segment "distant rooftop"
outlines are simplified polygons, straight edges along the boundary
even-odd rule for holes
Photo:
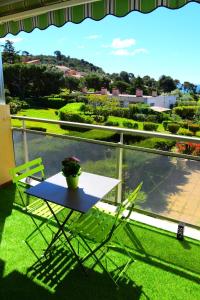
[[[169,111],[172,109],[166,108],[165,108],[157,106],[152,106],[150,107],[153,111],[158,112],[162,112]]]
[[[37,60],[32,60],[24,62],[27,64],[35,64],[40,63],[40,60],[38,58]]]

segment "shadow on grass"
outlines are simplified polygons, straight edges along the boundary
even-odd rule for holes
[[[8,186],[0,189],[0,244],[2,239],[3,234],[5,221],[7,217],[11,215],[14,201],[15,199],[16,189],[14,185],[10,185]]]
[[[39,300],[43,300],[47,299],[51,300],[55,299],[53,295],[47,290],[43,287],[34,282],[25,275],[18,272],[19,271],[14,271],[7,275],[8,276],[3,277],[5,267],[5,263],[1,260],[0,261],[0,299],[3,300],[17,300],[15,299],[25,300],[29,299],[30,300],[35,300],[35,299]]]
[[[87,300],[118,299],[125,300],[140,299],[141,295],[144,294],[146,298],[144,299],[149,299],[142,290],[142,286],[138,286],[132,281],[124,277],[120,279],[118,289],[105,272],[101,273],[91,268],[86,268],[87,276],[86,276],[77,264],[72,254],[63,247],[59,247],[56,251],[47,256],[42,258],[29,268],[27,275],[31,280],[39,282],[43,285],[48,286],[48,289],[51,290],[56,299],[87,299]]]
[[[162,231],[162,233],[150,227],[146,227],[146,238],[140,239],[134,231],[134,227],[140,227],[140,225],[132,224],[133,225],[127,224],[124,228],[123,234],[126,235],[126,250],[133,259],[139,260],[168,272],[175,274],[187,279],[196,283],[200,283],[200,262],[198,262],[198,255],[200,243],[194,241],[188,242],[187,240],[181,241],[176,240],[175,236],[173,236],[167,232]],[[120,246],[114,249],[119,253],[126,254],[126,253]],[[163,244],[162,239],[171,238],[171,246],[169,239],[163,249]],[[151,244],[147,244],[144,239],[148,240],[148,237]],[[173,255],[169,255],[169,251],[174,248],[173,252],[172,250]],[[152,235],[157,235],[157,242],[155,236],[152,240]],[[194,265],[196,261],[199,265]],[[195,266],[195,268],[191,268]]]

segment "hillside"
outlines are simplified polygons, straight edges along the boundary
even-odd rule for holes
[[[91,63],[86,61],[83,59],[71,58],[73,57],[62,55],[64,54],[60,54],[60,56],[46,55],[31,55],[27,58],[30,60],[35,60],[39,59],[43,65],[44,64],[63,65],[72,69],[74,69],[78,71],[87,73],[91,72],[95,72],[99,73],[104,74],[104,72],[101,67],[96,66]]]

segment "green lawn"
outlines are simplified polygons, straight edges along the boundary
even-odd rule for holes
[[[199,300],[200,288],[199,282],[200,278],[200,243],[190,239],[186,239],[182,242],[178,241],[174,234],[135,222],[130,222],[123,231],[118,233],[118,237],[124,241],[128,250],[133,256],[135,261],[127,271],[129,279],[128,283],[122,276],[119,289],[116,289],[112,282],[102,270],[98,267],[91,268],[90,264],[85,265],[88,270],[88,276],[85,276],[74,261],[70,251],[58,245],[56,255],[52,254],[47,260],[43,258],[39,263],[24,241],[29,233],[33,230],[33,223],[29,217],[12,203],[18,199],[13,185],[0,190],[0,300],[7,300],[18,299],[25,300],[29,299],[46,300],[65,300],[70,299],[77,300],[123,300],[144,299],[159,300],[157,299],[168,300],[174,299],[181,300],[186,299]],[[110,257],[119,265],[127,261],[127,256],[116,247],[116,251],[111,252]],[[32,246],[39,254],[47,247],[37,235],[32,242]]]

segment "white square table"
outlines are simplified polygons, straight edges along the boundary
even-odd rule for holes
[[[44,200],[49,208],[57,223],[59,228],[57,232],[53,238],[45,252],[46,253],[52,246],[62,233],[63,234],[71,249],[75,255],[83,270],[85,271],[79,258],[70,241],[65,232],[64,227],[67,222],[74,211],[77,211],[81,213],[86,213],[99,201],[115,187],[120,183],[120,180],[112,178],[84,172],[80,175],[79,182],[79,186],[76,190],[72,190],[67,187],[66,179],[61,172],[32,187],[26,190],[27,194]],[[61,224],[53,210],[50,205],[49,202],[57,204],[62,206],[71,210],[65,219]]]

